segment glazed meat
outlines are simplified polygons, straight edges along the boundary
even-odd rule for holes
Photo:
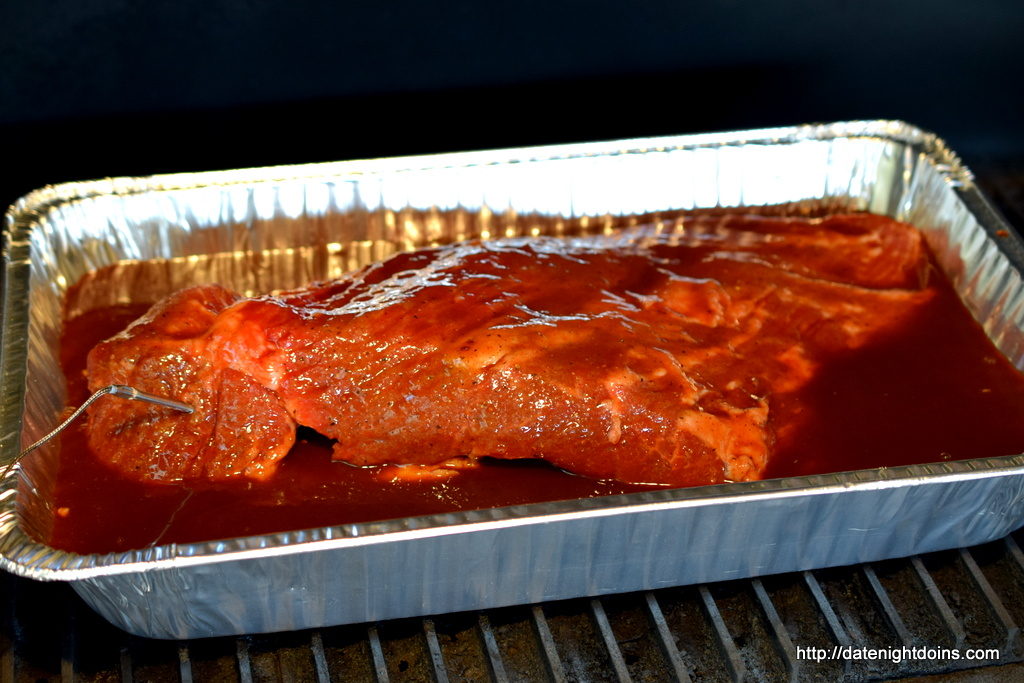
[[[190,403],[196,410],[191,416],[133,402],[102,400],[92,406],[88,427],[91,447],[106,461],[136,478],[155,481],[269,477],[293,444],[298,424],[335,439],[334,458],[358,465],[402,464],[436,466],[458,458],[541,458],[561,468],[593,478],[681,486],[761,478],[776,441],[799,427],[801,409],[790,400],[824,364],[897,329],[932,295],[924,286],[929,262],[918,232],[910,226],[867,214],[814,220],[741,217],[695,219],[669,234],[647,226],[611,235],[571,238],[519,238],[464,243],[401,254],[342,279],[272,296],[244,298],[215,285],[192,288],[161,302],[126,331],[92,349],[87,367],[92,390],[116,382]]]
[[[94,347],[87,359],[90,390],[114,383],[126,384],[168,397],[177,395],[195,409],[184,421],[165,410],[151,410],[138,401],[101,401],[89,411],[89,439],[92,450],[130,475],[144,480],[221,479],[239,475],[262,479],[273,473],[274,463],[293,446],[297,426],[277,394],[241,369],[231,356],[250,344],[243,352],[259,355],[258,336],[248,340],[237,339],[220,319],[221,314],[240,301],[240,297],[218,286],[187,288],[158,304],[120,335]]]

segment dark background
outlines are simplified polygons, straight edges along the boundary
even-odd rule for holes
[[[39,185],[90,178],[693,132],[863,118],[899,118],[939,133],[970,163],[1014,163],[1024,157],[1024,4],[1018,0],[910,2],[872,0],[837,2],[801,0],[614,3],[607,0],[496,4],[483,0],[442,3],[397,1],[320,3],[249,0],[167,1],[85,0],[44,3],[19,0],[0,4],[0,160],[5,168],[0,197],[3,205]]]

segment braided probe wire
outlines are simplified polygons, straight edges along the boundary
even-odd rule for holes
[[[104,395],[116,396],[130,400],[141,400],[189,414],[195,411],[192,407],[184,403],[146,393],[132,387],[124,385],[112,384],[99,389],[93,394],[67,418],[54,429],[40,439],[21,451],[0,475],[0,480],[5,479],[12,468],[24,457],[49,441],[60,433],[85,411],[91,404]]]

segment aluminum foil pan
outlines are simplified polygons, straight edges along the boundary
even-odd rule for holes
[[[6,279],[0,357],[0,466],[52,426],[65,403],[57,358],[63,306],[67,288],[97,268],[123,269],[120,288],[90,287],[89,279],[67,305],[71,315],[101,305],[149,300],[188,284],[216,281],[250,294],[336,276],[399,250],[468,238],[593,232],[641,221],[669,220],[685,210],[772,205],[788,212],[864,209],[914,223],[921,228],[963,298],[1000,349],[1019,367],[1024,367],[1024,249],[975,187],[971,175],[940,139],[903,122],[870,121],[703,135],[65,184],[30,193],[8,212],[3,256]],[[58,454],[52,446],[35,453],[0,482],[0,567],[42,580],[65,580],[108,620],[135,634],[163,638],[183,638],[295,629],[595,595],[864,562],[990,541],[1024,524],[1024,455],[634,494],[320,528],[200,543],[172,544],[107,555],[76,555],[40,544],[54,515],[51,500]]]

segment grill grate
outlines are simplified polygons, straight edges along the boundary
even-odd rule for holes
[[[1011,665],[1024,661],[1024,644],[1018,623],[1024,619],[1024,559],[1018,535],[991,544],[899,560],[649,592],[442,616],[278,634],[179,642],[154,641],[130,636],[100,620],[64,585],[40,584],[3,574],[0,681],[206,681],[429,681],[438,683],[468,681],[747,681],[868,680],[950,672],[992,664]],[[897,647],[996,648],[1000,656],[990,661],[807,660],[799,658],[797,649],[808,646]]]
[[[467,681],[734,681],[873,680],[952,672],[997,664],[999,678],[1024,675],[1024,556],[1021,531],[991,544],[904,559],[698,586],[451,615],[278,634],[179,642],[154,641],[130,636],[102,621],[66,585],[37,583],[0,573],[0,683],[23,681],[275,681],[427,681],[441,683]],[[989,661],[805,660],[798,649],[808,647],[866,647],[995,648],[999,656]],[[978,180],[1006,214],[1020,226],[1024,211],[1024,173],[995,168]]]

